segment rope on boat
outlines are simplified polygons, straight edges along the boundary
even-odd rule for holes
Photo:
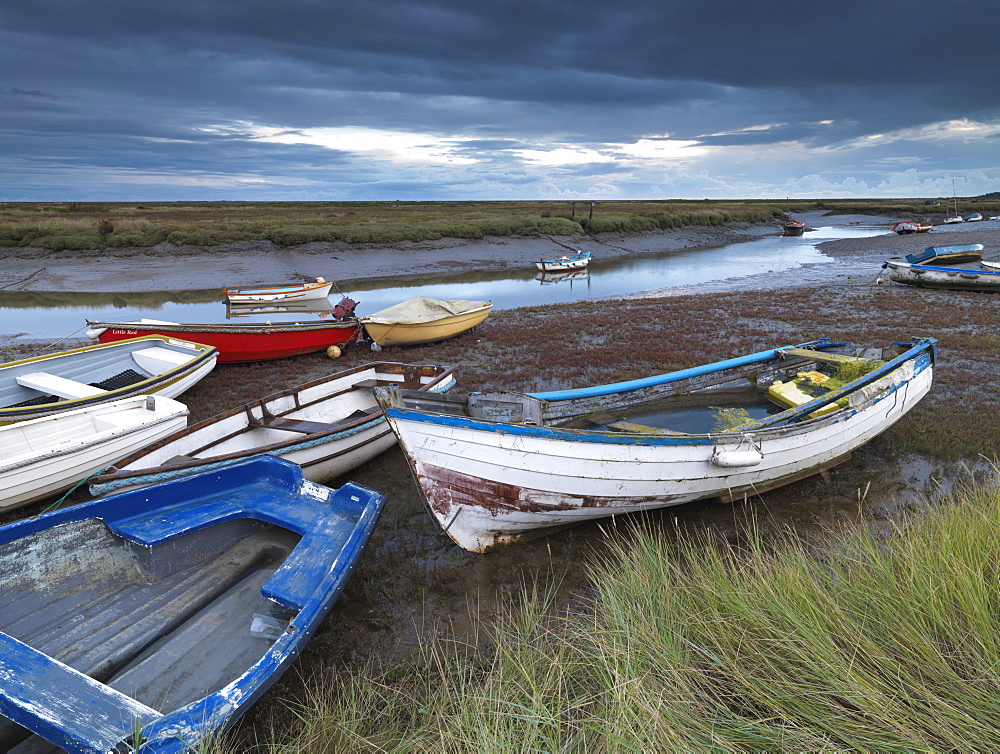
[[[46,351],[56,345],[75,335],[90,325],[89,323],[82,326],[75,331],[60,339],[46,345],[30,354],[32,356],[40,354]]]
[[[56,510],[66,499],[70,495],[83,484],[93,477],[103,473],[106,469],[101,469],[85,477],[78,482],[65,493],[59,500],[42,510],[41,513],[47,513]]]

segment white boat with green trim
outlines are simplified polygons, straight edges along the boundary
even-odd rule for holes
[[[807,477],[847,459],[851,452],[902,418],[931,388],[936,341],[917,337],[911,342],[883,348],[858,348],[826,339],[775,349],[655,377],[588,388],[540,393],[474,393],[467,395],[430,395],[389,387],[375,390],[430,510],[445,532],[464,549],[480,552],[595,518],[676,505],[712,496],[729,502]]]

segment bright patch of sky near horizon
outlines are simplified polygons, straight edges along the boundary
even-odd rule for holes
[[[1000,71],[986,55],[1000,31],[998,15],[963,0],[949,7],[946,23],[939,4],[847,1],[832,9],[779,0],[764,7],[728,0],[699,3],[606,3],[500,2],[481,7],[454,0],[361,0],[329,6],[309,0],[289,0],[279,10],[262,0],[154,3],[111,0],[96,6],[69,6],[58,0],[0,6],[0,201],[559,199],[874,197],[932,197],[1000,192]],[[940,23],[903,23],[913,18],[940,19]]]

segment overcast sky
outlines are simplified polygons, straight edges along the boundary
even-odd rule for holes
[[[996,0],[929,2],[922,0],[844,0],[840,2],[623,0],[557,2],[492,0],[109,0],[0,0],[0,201],[582,199],[952,196],[952,180],[960,196],[1000,190],[1000,4]]]

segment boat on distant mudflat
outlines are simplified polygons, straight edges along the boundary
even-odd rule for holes
[[[454,337],[475,327],[489,316],[492,304],[487,301],[450,300],[444,301],[422,296],[418,296],[360,319],[365,331],[375,346],[382,347],[410,345],[435,342]]]
[[[942,222],[945,224],[951,224],[960,223],[964,222],[963,218],[958,215],[950,215]]]
[[[99,496],[232,464],[260,454],[280,457],[300,465],[307,480],[324,482],[356,468],[394,445],[395,438],[374,398],[371,388],[394,384],[418,391],[446,391],[456,382],[450,367],[377,362],[333,374],[239,406],[166,436],[146,446],[108,460],[116,464],[89,479],[90,493]]]
[[[106,344],[147,334],[156,334],[172,338],[182,338],[214,346],[218,351],[218,362],[240,362],[270,360],[326,350],[332,346],[341,346],[355,342],[361,333],[361,325],[355,317],[340,320],[310,321],[291,323],[201,324],[185,324],[148,319],[126,322],[88,321],[87,336]]]
[[[977,261],[981,258],[984,247],[981,243],[951,246],[929,247],[918,253],[906,255],[904,261],[913,264],[940,263],[944,262],[951,263],[957,263]]]
[[[0,426],[0,511],[16,508],[62,492],[123,456],[184,428],[188,411],[185,405],[163,396],[145,395],[70,410],[44,417]]]
[[[968,215],[963,218],[963,222],[974,222],[983,221],[984,218],[982,214],[977,212]]]
[[[551,258],[542,259],[536,263],[537,269],[543,272],[562,272],[581,269],[585,268],[591,260],[591,252],[584,252],[580,250],[576,250],[574,254]]]
[[[215,367],[218,355],[214,347],[163,336],[131,337],[109,344],[93,345],[7,363],[0,365],[0,424],[39,418],[72,409],[139,395],[156,394],[174,398],[197,383]]]
[[[296,465],[275,458],[259,457],[234,466],[62,509],[0,527],[0,709],[0,748],[4,751],[53,751],[30,732],[65,750],[77,752],[129,752],[159,754],[203,751],[208,739],[231,725],[276,682],[300,654],[341,593],[379,518],[386,497],[354,482],[335,490],[304,480]]]
[[[883,265],[883,269],[887,270],[887,276],[891,281],[920,287],[980,291],[1000,291],[1000,271],[915,264],[888,260]],[[983,263],[987,266],[996,266],[995,264]]]
[[[783,230],[781,235],[786,236],[801,236],[804,234],[805,226],[804,222],[789,219],[782,226]]]
[[[296,283],[250,286],[223,286],[222,291],[226,300],[232,303],[296,301],[326,299],[329,295],[333,284],[320,277],[313,282],[307,283]]]
[[[927,232],[931,230],[933,226],[931,225],[924,225],[917,222],[907,221],[896,223],[891,229],[899,235]]]
[[[732,501],[796,481],[846,460],[851,452],[902,418],[930,389],[936,350],[933,338],[918,338],[884,348],[855,347],[823,339],[761,352],[664,375],[589,388],[539,393],[487,392],[464,395],[427,395],[394,388],[376,388],[376,396],[396,435],[431,514],[454,541],[469,551],[483,552],[552,530],[601,517],[665,507],[711,497]]]

